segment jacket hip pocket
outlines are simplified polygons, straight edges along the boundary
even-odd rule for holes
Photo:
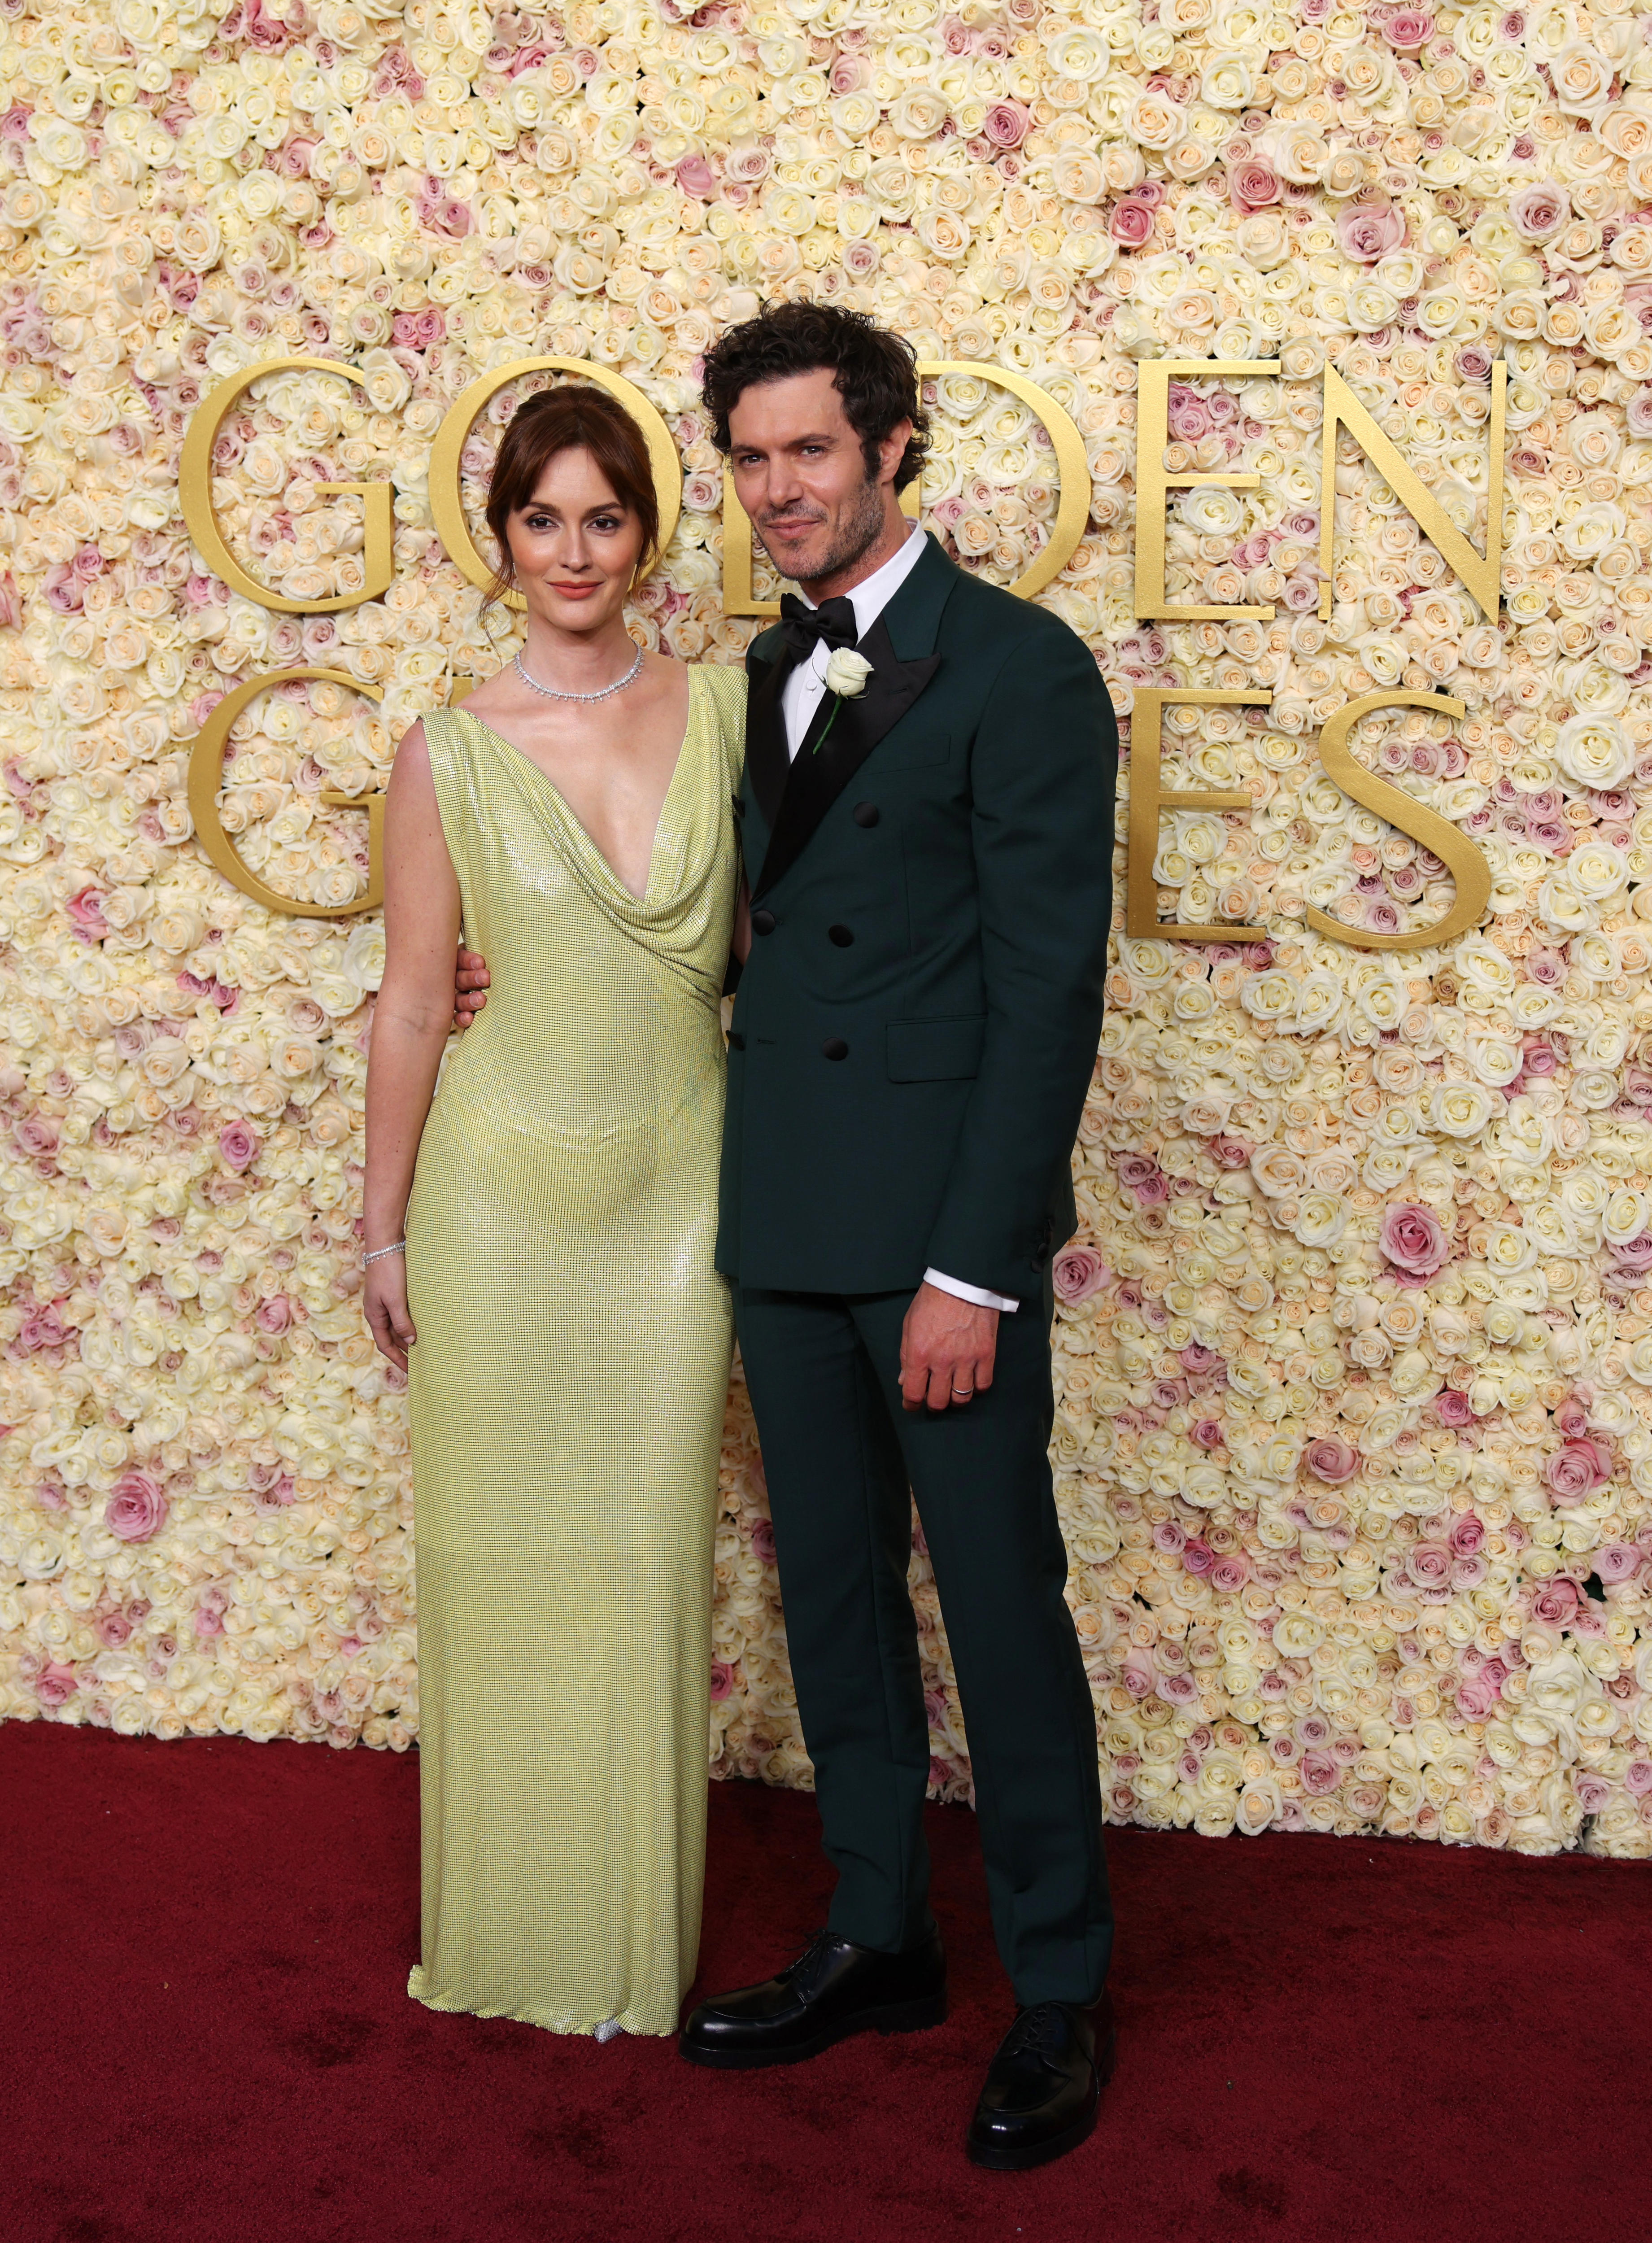
[[[900,1082],[972,1078],[978,1075],[984,1042],[986,1015],[969,1015],[892,1023],[886,1029],[887,1075],[891,1081]]]

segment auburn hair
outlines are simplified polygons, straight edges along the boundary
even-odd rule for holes
[[[619,501],[637,521],[643,533],[637,577],[648,574],[658,559],[659,507],[648,444],[637,422],[617,399],[595,385],[570,383],[538,392],[521,402],[507,426],[496,455],[484,511],[499,556],[488,597],[497,598],[511,587],[513,574],[508,536],[509,517],[528,507],[546,463],[565,449],[588,450]]]

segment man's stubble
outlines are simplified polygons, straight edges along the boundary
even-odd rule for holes
[[[839,534],[822,560],[813,567],[811,576],[793,580],[805,586],[830,578],[855,565],[875,544],[884,528],[884,511],[880,484],[868,475],[839,529]],[[784,566],[771,551],[770,558],[784,575]],[[766,524],[760,518],[758,526],[760,535]]]

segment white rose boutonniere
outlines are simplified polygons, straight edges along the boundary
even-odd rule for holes
[[[841,698],[857,698],[864,690],[873,665],[865,656],[851,649],[838,648],[832,650],[826,667],[825,682],[827,690]]]
[[[830,652],[825,673],[825,687],[836,697],[839,707],[844,700],[858,697],[863,691],[874,666],[867,657],[851,649],[837,648]],[[815,745],[814,752],[818,753],[835,724],[838,708],[834,707],[831,717]]]

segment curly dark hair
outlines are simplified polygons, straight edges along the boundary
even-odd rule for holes
[[[915,354],[907,341],[858,312],[806,301],[765,303],[757,316],[732,327],[704,354],[704,401],[711,415],[713,441],[725,455],[731,448],[729,414],[747,387],[819,369],[830,370],[850,424],[860,440],[868,478],[879,473],[879,447],[901,420],[911,420],[914,428],[893,481],[897,493],[918,478],[929,449],[929,421],[918,384]]]

